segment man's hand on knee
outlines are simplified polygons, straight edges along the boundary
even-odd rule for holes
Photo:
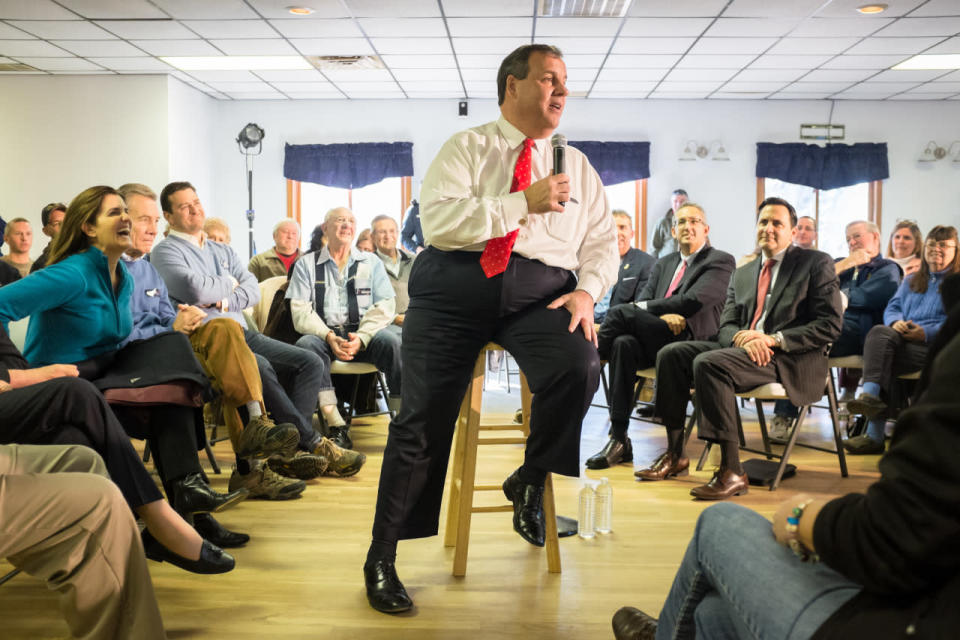
[[[771,360],[773,355],[772,346],[772,339],[767,336],[761,336],[742,345],[742,348],[746,351],[749,358],[756,364],[762,367],[767,365]]]
[[[571,315],[571,320],[568,328],[569,332],[573,333],[578,325],[582,328],[585,338],[597,346],[597,337],[594,327],[593,314],[594,300],[588,293],[582,290],[576,290],[570,293],[560,296],[548,305],[548,309],[556,309],[563,307],[567,309]]]

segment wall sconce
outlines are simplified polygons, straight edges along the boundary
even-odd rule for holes
[[[710,158],[715,161],[730,161],[730,158],[726,151],[724,144],[719,140],[715,140],[707,144],[702,144],[694,140],[688,140],[679,158],[680,161],[693,161]]]
[[[950,156],[953,162],[960,163],[960,140],[951,142],[947,147],[941,147],[936,142],[931,140],[926,146],[922,152],[918,160],[920,162],[934,162]]]

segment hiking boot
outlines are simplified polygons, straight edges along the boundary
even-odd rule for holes
[[[266,415],[260,415],[250,419],[240,435],[236,453],[238,457],[262,459],[273,455],[292,456],[299,442],[299,433],[295,426],[288,423],[276,424]]]
[[[301,480],[283,477],[274,472],[266,463],[252,470],[247,475],[241,475],[235,467],[228,483],[231,491],[245,487],[249,492],[248,499],[285,500],[298,497],[306,488],[306,483]]]
[[[329,465],[326,458],[303,451],[298,451],[291,457],[284,458],[276,456],[268,459],[267,463],[271,469],[280,475],[291,478],[296,478],[302,480],[309,480],[322,475]]]
[[[313,453],[324,457],[329,462],[325,475],[344,477],[355,475],[364,464],[366,456],[359,452],[339,447],[328,438],[324,437],[315,447]]]

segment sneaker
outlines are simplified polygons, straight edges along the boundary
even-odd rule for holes
[[[332,475],[342,477],[352,476],[359,472],[365,462],[366,456],[359,452],[339,447],[328,438],[324,437],[315,447],[313,454],[325,457],[329,464],[326,470],[326,475]]]
[[[887,410],[887,405],[879,398],[867,393],[862,393],[859,397],[847,403],[848,411],[852,414],[863,415],[869,419],[873,419],[881,416]]]
[[[768,428],[768,436],[770,441],[778,443],[786,443],[790,434],[790,428],[794,420],[786,416],[775,415]]]
[[[273,455],[292,456],[299,442],[299,433],[294,425],[288,423],[276,424],[266,415],[260,415],[250,419],[240,435],[236,453],[241,458],[251,458],[262,459]]]
[[[298,450],[292,457],[282,457],[276,456],[269,458],[267,463],[272,470],[282,476],[304,480],[309,480],[320,476],[327,470],[328,462],[325,457]]]
[[[241,488],[246,488],[249,492],[249,499],[259,498],[269,500],[284,500],[298,497],[306,489],[306,483],[301,480],[283,477],[274,472],[269,466],[264,464],[245,475],[241,475],[235,467],[228,484],[231,491]]]
[[[849,454],[854,455],[860,455],[883,454],[885,449],[883,441],[877,441],[864,434],[849,438],[842,443]]]

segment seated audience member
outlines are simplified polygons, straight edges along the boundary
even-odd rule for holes
[[[0,290],[0,323],[31,316],[24,351],[27,361],[41,369],[17,373],[17,380],[41,381],[75,375],[95,381],[101,389],[134,388],[185,381],[206,384],[187,343],[176,340],[145,341],[118,350],[132,328],[130,305],[132,282],[119,257],[130,246],[129,221],[122,198],[111,187],[92,187],[80,193],[70,204],[61,229],[51,249],[50,266]],[[142,417],[137,407],[117,407],[115,411],[128,434],[149,440],[156,466],[173,508],[188,521],[194,514],[222,510],[247,496],[245,491],[224,495],[215,493],[204,483],[197,455],[197,436],[193,409],[161,400]],[[51,437],[70,426],[99,448],[101,442],[113,475],[115,468],[124,478],[132,507],[159,501],[155,485],[139,464],[129,459],[109,460],[132,452],[118,443],[118,434],[104,432],[106,406],[89,399],[88,386],[63,380],[33,384],[0,395],[16,402],[6,408],[38,432],[38,437]],[[193,545],[179,544],[179,550],[162,547],[168,540],[155,540],[149,527],[144,539],[149,555],[191,570],[205,567],[213,572],[229,570],[234,562],[216,547],[201,548],[199,536],[188,536]],[[8,365],[4,364],[12,387],[20,387]],[[22,428],[16,438],[30,438]],[[110,384],[120,377],[123,384]],[[161,526],[171,518],[159,519]]]
[[[231,244],[231,236],[229,227],[224,219],[217,217],[211,217],[205,219],[203,226],[203,231],[206,235],[207,239],[227,245]],[[164,235],[165,238],[169,232],[169,225],[167,231]]]
[[[809,404],[821,398],[827,373],[827,350],[840,334],[842,310],[836,273],[828,254],[791,246],[796,233],[796,214],[791,204],[781,198],[768,198],[760,204],[756,237],[763,257],[737,269],[732,276],[715,341],[677,341],[659,350],[656,366],[657,380],[654,409],[667,429],[668,449],[650,468],[637,473],[643,479],[662,479],[687,472],[689,461],[684,454],[684,425],[691,386],[695,389],[699,412],[698,437],[719,444],[722,464],[708,484],[690,490],[694,497],[707,500],[722,499],[748,492],[748,478],[739,461],[736,393],[774,382],[782,384],[795,404]]]
[[[58,592],[61,611],[73,637],[95,640],[125,640],[130,638],[166,640],[163,624],[134,520],[115,485],[110,482],[105,464],[93,450],[77,446],[9,446],[0,447],[0,557],[7,557],[13,565],[46,582],[50,590]]]
[[[33,239],[32,227],[27,219],[19,217],[8,222],[4,232],[4,240],[8,246],[9,250],[8,254],[0,257],[0,260],[17,269],[21,277],[25,278],[29,274],[33,262],[29,254]]]
[[[391,285],[395,294],[395,316],[392,324],[397,327],[398,336],[403,323],[404,315],[409,305],[408,282],[410,274],[416,254],[410,253],[397,245],[398,235],[397,222],[389,216],[383,215],[374,218],[371,224],[372,228],[372,237],[376,250],[376,254],[382,261]]]
[[[166,283],[172,303],[197,305],[208,314],[205,323],[217,318],[229,318],[243,327],[245,343],[257,357],[266,408],[280,421],[295,425],[300,433],[299,449],[327,458],[327,473],[342,476],[358,473],[366,458],[363,454],[342,449],[316,431],[312,424],[312,415],[320,397],[322,414],[329,419],[343,421],[337,412],[328,366],[314,354],[247,329],[242,310],[257,303],[260,296],[259,287],[253,275],[245,269],[235,251],[227,245],[208,240],[203,230],[205,212],[193,186],[187,182],[175,182],[167,185],[160,194],[160,205],[171,231],[151,252],[151,262]],[[241,461],[231,478],[230,488],[260,484],[261,477]],[[325,391],[334,398],[325,398]]]
[[[238,459],[245,459],[249,465],[254,458],[269,458],[270,467],[281,474],[304,480],[320,476],[326,468],[326,459],[303,451],[291,456],[284,454],[295,449],[300,435],[293,424],[275,425],[267,415],[263,402],[262,385],[256,358],[247,345],[240,325],[228,318],[218,318],[204,323],[207,313],[194,306],[180,304],[178,313],[172,308],[166,286],[153,266],[144,258],[153,247],[160,216],[155,193],[145,185],[132,183],[121,186],[119,191],[124,198],[131,218],[131,248],[124,254],[125,264],[133,279],[134,287],[131,305],[134,327],[126,342],[148,338],[167,331],[178,331],[188,336],[195,355],[214,388],[221,394],[221,404],[233,447]],[[306,487],[305,482],[286,482],[276,478],[265,468],[257,472],[261,482],[247,486],[254,498],[283,499],[297,497]]]
[[[311,234],[310,245],[307,252],[314,252],[319,251],[326,246],[327,240],[323,233],[322,224],[318,225],[317,224]]]
[[[620,304],[612,307],[598,333],[600,357],[609,361],[611,437],[603,449],[587,460],[587,468],[600,469],[622,462],[632,462],[632,446],[627,434],[630,413],[632,409],[637,370],[654,366],[660,348],[677,340],[703,340],[712,338],[716,333],[730,276],[734,269],[734,260],[731,255],[708,245],[709,228],[705,212],[697,205],[687,201],[676,211],[674,232],[680,250],[658,260],[635,303]],[[657,474],[670,467],[654,464]]]
[[[883,257],[881,252],[879,228],[873,222],[855,221],[846,225],[846,238],[850,252],[849,257],[835,260],[834,267],[839,279],[840,291],[846,296],[847,304],[844,314],[841,334],[831,347],[830,357],[839,357],[863,354],[863,343],[872,326],[883,323],[883,314],[887,304],[896,291],[900,281],[900,269],[895,263]],[[768,433],[775,442],[787,439],[789,426],[797,414],[797,407],[788,401],[777,401],[774,415]],[[859,375],[845,374],[842,380],[844,391],[844,401],[851,399],[857,388]]]
[[[356,241],[356,248],[361,251],[371,253],[375,252],[375,246],[372,239],[372,232],[370,228],[362,230],[357,236]]]
[[[58,233],[67,208],[65,204],[61,203],[50,203],[43,208],[41,212],[42,232],[51,239],[51,242],[46,245],[38,258],[33,264],[30,269],[31,273],[40,269],[46,266],[52,240],[57,234]]]
[[[329,244],[320,252],[307,254],[294,265],[286,295],[290,305],[294,329],[304,335],[295,344],[318,355],[328,372],[331,359],[372,363],[386,375],[389,392],[388,404],[392,410],[398,410],[401,394],[400,336],[393,332],[384,330],[392,321],[395,314],[395,295],[382,262],[373,255],[351,248],[355,230],[355,218],[348,208],[334,208],[327,213],[323,227]],[[350,442],[346,426],[331,426],[333,434],[345,443]]]
[[[923,237],[919,228],[914,221],[901,221],[896,224],[888,242],[887,257],[899,265],[904,275],[910,275],[919,269],[923,254]]]
[[[960,379],[960,336],[955,336],[926,368],[930,383],[915,405],[899,416],[890,449],[880,460],[880,479],[864,493],[829,499],[798,495],[781,504],[771,523],[761,515],[734,504],[715,505],[702,512],[694,534],[657,621],[636,609],[624,606],[612,617],[616,640],[644,640],[675,638],[793,638],[836,639],[953,638],[960,623],[960,546],[956,545],[960,524],[960,470],[954,458],[960,442],[955,416],[960,415],[960,397],[956,392],[956,380]]]
[[[799,216],[797,224],[797,234],[794,242],[795,246],[805,249],[815,249],[816,242],[818,233],[816,227],[816,220],[809,216]]]
[[[960,255],[957,248],[958,240],[957,230],[950,226],[936,226],[928,233],[920,268],[913,274],[906,277],[884,311],[883,323],[872,328],[866,338],[864,348],[863,391],[858,398],[847,403],[850,413],[864,415],[868,420],[866,434],[845,440],[844,445],[851,454],[869,454],[882,453],[884,445],[884,425],[890,408],[898,409],[899,400],[891,392],[896,376],[921,369],[927,359],[928,346],[935,338],[947,316],[940,293],[940,286],[945,277],[960,271]]]
[[[651,244],[652,248],[649,254],[658,259],[677,251],[677,245],[673,233],[675,212],[688,200],[688,193],[683,189],[675,189],[671,195],[671,208],[667,210],[663,217],[658,220],[655,226]]]
[[[280,221],[274,227],[273,233],[274,247],[252,257],[248,265],[248,270],[253,273],[258,282],[262,282],[268,278],[278,276],[286,276],[293,264],[300,257],[300,225],[294,220],[289,218]]]
[[[20,279],[21,278],[19,270],[3,261],[0,259],[0,287],[11,283]]]
[[[403,247],[412,253],[417,254],[425,249],[423,232],[420,220],[419,204],[417,200],[412,200],[410,206],[405,213],[404,224],[401,234],[401,239]]]
[[[612,211],[617,232],[617,241],[620,263],[617,282],[594,307],[594,319],[596,323],[601,323],[609,310],[614,306],[635,301],[647,282],[656,260],[648,254],[630,246],[633,239],[633,230],[630,216],[623,210]]]

